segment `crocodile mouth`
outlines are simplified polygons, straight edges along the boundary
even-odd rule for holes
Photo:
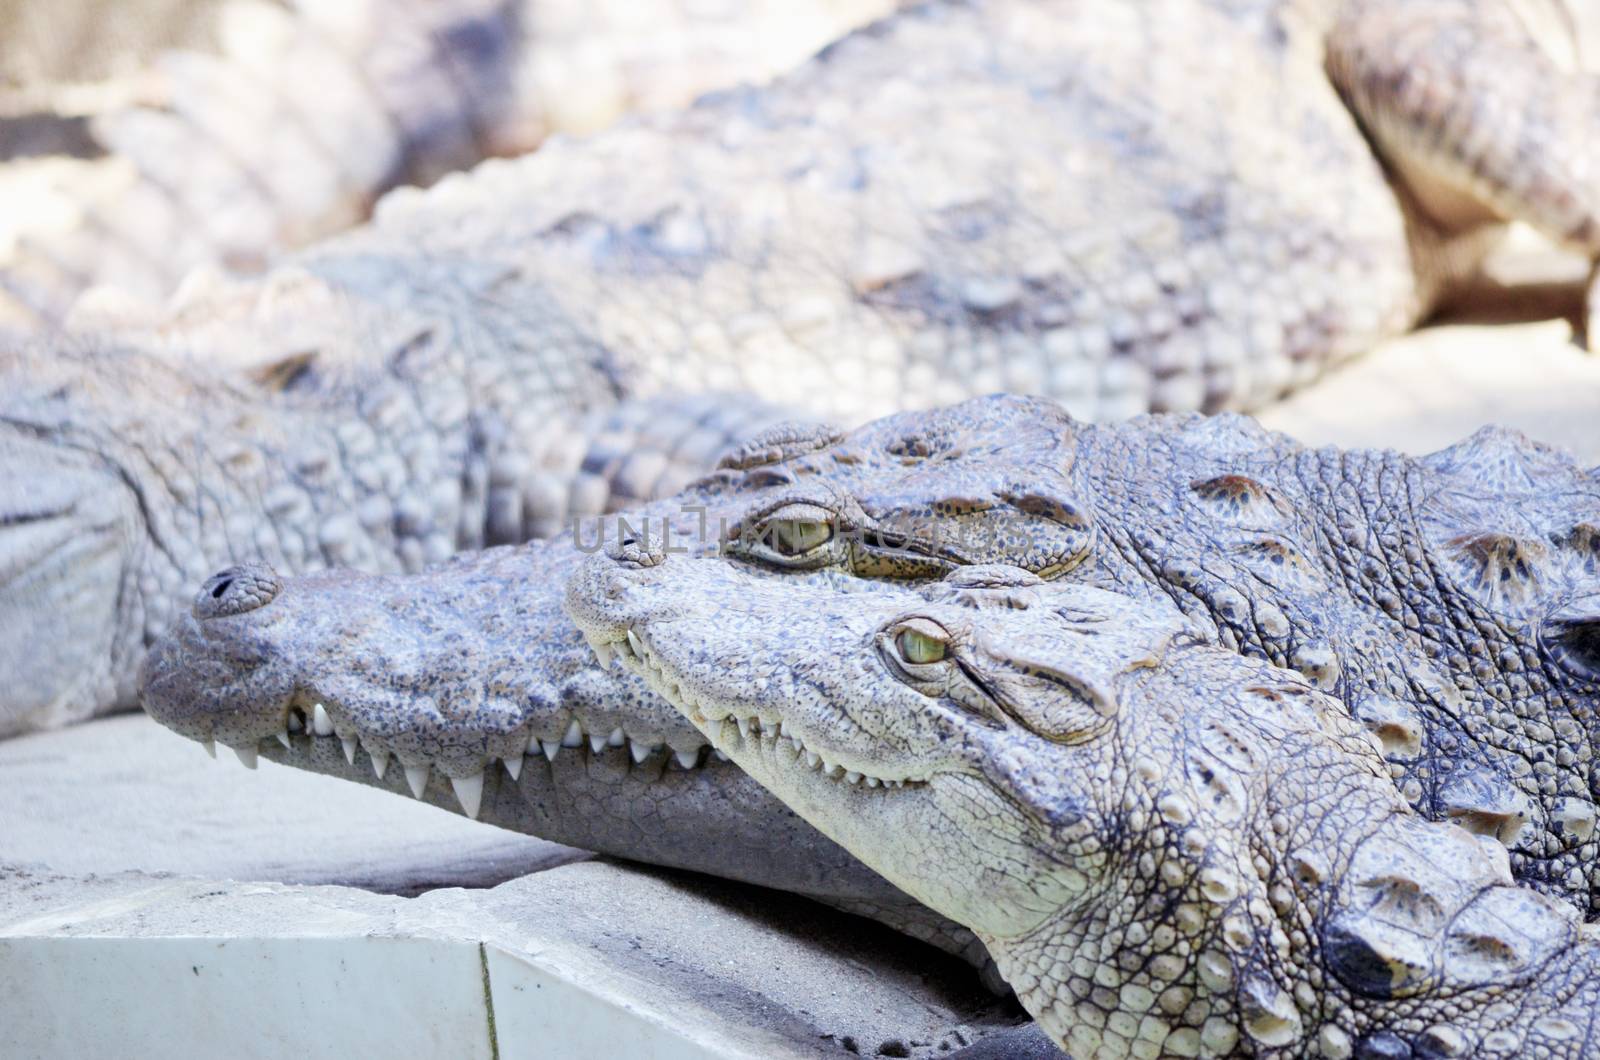
[[[749,712],[723,708],[693,694],[683,674],[658,651],[653,650],[645,634],[630,626],[620,638],[604,639],[585,631],[585,637],[604,668],[616,661],[643,680],[684,715],[711,741],[712,753],[738,761],[742,755],[760,755],[788,772],[813,775],[821,780],[864,791],[926,787],[929,778],[906,775],[891,776],[865,767],[851,756],[834,752],[824,741],[804,734],[792,719],[787,721],[777,711]]]
[[[377,782],[384,782],[392,763],[397,763],[413,796],[423,800],[435,772],[447,780],[464,815],[476,819],[481,808],[485,773],[499,766],[514,784],[520,784],[526,768],[535,763],[553,769],[570,764],[579,769],[604,756],[617,755],[616,765],[694,770],[728,758],[706,744],[678,750],[659,740],[629,736],[621,727],[593,728],[576,716],[566,719],[564,728],[553,731],[546,725],[535,725],[527,730],[482,739],[494,748],[447,762],[395,746],[407,742],[403,731],[386,734],[362,730],[336,700],[298,690],[281,706],[275,731],[263,736],[246,736],[224,744],[246,768],[255,769],[261,757],[290,766],[310,760],[332,761],[331,747],[337,745],[349,767],[358,768],[362,758]],[[185,734],[199,743],[215,759],[217,736]]]

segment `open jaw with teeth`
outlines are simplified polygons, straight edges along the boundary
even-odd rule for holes
[[[583,558],[576,552],[546,548],[490,550],[405,578],[338,571],[282,579],[260,564],[231,568],[208,581],[170,633],[147,653],[140,679],[145,708],[160,723],[190,739],[238,748],[247,766],[259,757],[406,795],[527,835],[640,862],[709,873],[861,908],[883,922],[981,962],[971,935],[929,912],[819,833],[710,747],[705,736],[634,674],[602,668],[550,588]]]
[[[618,638],[608,640],[585,631],[585,637],[603,667],[619,661],[623,667],[645,679],[651,688],[677,708],[711,739],[711,754],[721,760],[730,760],[740,749],[761,747],[774,756],[783,755],[789,765],[813,771],[825,778],[868,788],[899,788],[924,782],[906,776],[891,778],[848,767],[807,746],[797,726],[792,724],[786,729],[781,719],[756,713],[706,715],[681,676],[630,627]]]
[[[653,756],[666,753],[671,763],[684,770],[698,769],[708,758],[726,761],[727,756],[713,749],[708,756],[705,747],[676,751],[661,743],[628,737],[620,726],[608,732],[587,732],[575,717],[554,740],[535,733],[527,738],[525,751],[487,760],[484,768],[465,776],[445,775],[463,814],[476,820],[482,804],[485,772],[497,762],[513,783],[519,782],[528,757],[553,764],[564,749],[581,752],[585,746],[593,757],[625,747],[634,765],[642,765]],[[394,756],[377,737],[355,733],[348,725],[336,726],[328,709],[321,702],[311,701],[310,712],[297,703],[286,711],[284,730],[271,738],[283,749],[267,748],[267,757],[291,762],[297,754],[319,755],[319,749],[307,741],[322,738],[337,742],[347,764],[356,767],[358,753],[363,753],[375,779],[383,782]],[[429,761],[410,765],[401,759],[400,767],[411,793],[420,800],[425,795],[434,767]],[[244,765],[255,770],[262,750],[260,741],[227,745]],[[200,740],[208,753],[216,757],[214,739]]]
[[[422,799],[435,771],[446,778],[462,811],[476,819],[483,804],[486,775],[498,770],[519,784],[531,759],[553,770],[566,755],[659,773],[662,768],[696,770],[710,760],[705,741],[670,711],[660,711],[661,726],[649,733],[603,711],[605,695],[627,693],[614,679],[601,683],[578,637],[534,639],[543,668],[518,658],[519,646],[482,635],[478,621],[508,621],[492,608],[468,609],[452,592],[470,596],[493,584],[514,586],[495,598],[506,612],[531,622],[532,609],[516,588],[538,580],[506,565],[524,561],[509,553],[486,558],[476,575],[452,574],[411,582],[387,577],[336,574],[284,580],[261,564],[230,568],[206,582],[170,637],[153,648],[144,662],[144,698],[147,711],[169,727],[214,749],[220,741],[252,769],[261,755],[324,771],[338,760],[326,751],[337,746],[349,777],[392,788],[391,769],[402,774],[411,793]],[[368,592],[346,591],[358,580]],[[647,723],[653,716],[636,712],[631,717]]]

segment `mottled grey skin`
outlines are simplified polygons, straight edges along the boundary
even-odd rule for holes
[[[1026,1006],[1058,1043],[1083,1060],[1165,1055],[1586,1057],[1599,1047],[1600,950],[1569,905],[1512,884],[1502,848],[1453,825],[1423,821],[1398,796],[1372,738],[1332,699],[1295,674],[1208,644],[1169,603],[1148,603],[1003,567],[970,567],[921,590],[844,591],[820,578],[773,581],[731,564],[688,559],[636,544],[593,558],[569,585],[569,611],[584,633],[679,707],[709,740],[806,818],[928,905],[974,928]]]
[[[717,474],[628,523],[659,535],[662,517],[673,521],[672,547],[734,555],[772,577],[822,571],[868,579],[934,579],[962,566],[1007,562],[1037,574],[1176,605],[1211,642],[1289,668],[1338,698],[1381,741],[1395,787],[1425,817],[1452,820],[1506,845],[1516,877],[1592,916],[1600,867],[1595,834],[1594,711],[1600,692],[1597,476],[1526,440],[1491,430],[1421,461],[1392,453],[1307,449],[1240,418],[1148,417],[1119,427],[1084,425],[1042,400],[994,397],[943,410],[890,417],[842,437],[815,429],[776,433],[729,456]],[[703,742],[629,677],[584,662],[577,636],[559,613],[560,586],[583,557],[570,540],[462,559],[419,580],[330,575],[313,585],[283,578],[284,593],[218,620],[203,607],[183,618],[146,664],[142,699],[155,718],[188,736],[252,750],[284,729],[291,705],[320,699],[346,732],[381,751],[397,747],[455,778],[497,773],[494,758],[511,760],[568,728],[691,749]],[[439,644],[428,694],[449,716],[416,709],[414,689],[372,662],[421,643]],[[484,688],[511,675],[520,690],[483,709]],[[603,543],[594,525],[581,525],[578,539],[589,552]],[[450,616],[449,639],[439,639],[432,615]],[[351,764],[337,774],[362,781],[369,769]],[[481,593],[464,606],[458,581]],[[620,526],[608,521],[604,542],[616,543]],[[255,662],[235,662],[241,643]]]
[[[164,539],[168,550],[208,569],[262,554],[261,539],[337,540],[365,516],[385,535],[405,529],[392,495],[472,494],[485,482],[505,482],[508,510],[587,511],[578,460],[545,458],[583,448],[569,423],[623,399],[738,390],[844,422],[1004,388],[1054,395],[1085,417],[1115,418],[1145,409],[1254,405],[1414,322],[1445,275],[1439,227],[1408,208],[1324,70],[1326,56],[1387,154],[1414,144],[1415,198],[1528,203],[1527,217],[1580,244],[1592,234],[1596,185],[1576,178],[1597,143],[1567,110],[1574,86],[1487,0],[1294,5],[1285,0],[1030,1],[925,4],[847,38],[775,85],[716,96],[679,115],[644,120],[386,199],[373,225],[307,253],[259,283],[198,298],[165,322],[120,321],[126,342],[173,358],[252,366],[317,406],[325,418],[239,482],[244,498],[191,506],[200,489],[182,465],[155,484],[121,450],[181,450],[187,462],[268,448],[281,422],[276,402],[241,400],[239,418],[199,416],[185,434],[137,407],[100,456],[141,487],[155,521],[190,506],[229,533]],[[284,482],[299,491],[297,440],[370,415],[368,395],[395,365],[433,354],[453,358],[484,386],[443,383],[451,421],[483,426],[466,446],[472,478],[431,460],[396,468],[400,483],[369,507],[365,456],[326,462],[342,499],[267,519],[253,502]],[[120,703],[143,644],[163,623],[129,628],[88,603],[101,590],[72,578],[27,601],[0,591],[0,640],[27,661],[50,656],[31,636],[37,609],[79,614],[127,642],[121,667],[79,696],[70,671],[34,666],[25,711],[11,711],[5,729],[81,716]],[[0,373],[0,422],[34,423],[57,350]],[[123,579],[139,589],[123,606],[170,615],[185,584],[124,564]],[[28,483],[50,471],[36,449],[0,499],[0,528],[30,508]],[[1422,72],[1387,93],[1373,88],[1397,47],[1408,70],[1435,71],[1454,92],[1421,92]],[[98,410],[73,405],[83,381],[56,415],[95,439],[109,433]],[[1541,158],[1533,185],[1496,176],[1506,155]],[[407,428],[405,444],[426,453],[456,440],[422,424]],[[1481,231],[1472,217],[1450,214],[1455,236]],[[16,549],[0,531],[0,566],[14,567]],[[501,385],[521,373],[550,389]],[[116,501],[84,502],[103,521]]]
[[[719,7],[673,0],[469,0],[277,5],[247,0],[23,0],[0,10],[0,160],[33,157],[0,170],[0,190],[19,212],[0,239],[0,322],[54,325],[75,314],[77,324],[125,312],[128,297],[161,303],[185,280],[185,301],[222,285],[217,268],[259,272],[296,246],[363,220],[380,194],[397,185],[428,183],[487,157],[521,154],[554,132],[594,132],[629,111],[682,107],[702,92],[776,76],[850,29],[893,9],[892,0],[821,0],[800,5],[772,0]],[[73,310],[77,296],[94,287],[96,293]]]

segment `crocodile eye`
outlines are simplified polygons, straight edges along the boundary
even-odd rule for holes
[[[1575,677],[1585,681],[1600,681],[1600,623],[1572,623],[1559,630],[1551,643],[1552,653],[1560,664]]]
[[[1593,594],[1568,602],[1548,617],[1539,635],[1545,651],[1571,677],[1585,683],[1600,682],[1600,594]]]
[[[950,634],[942,626],[928,619],[915,617],[903,620],[892,630],[890,639],[899,661],[910,666],[926,666],[944,661],[949,656]]]
[[[842,540],[838,529],[839,517],[830,509],[809,502],[789,502],[765,512],[748,516],[732,529],[726,543],[727,550],[732,554],[777,566],[797,569],[824,566],[837,560],[836,544]]]
[[[913,664],[928,664],[938,662],[946,657],[946,645],[941,641],[915,630],[907,630],[900,633],[896,640],[897,649],[906,661]]]
[[[834,534],[832,523],[792,519],[775,519],[768,524],[767,531],[772,547],[781,554],[787,556],[798,556],[810,552],[831,540]]]

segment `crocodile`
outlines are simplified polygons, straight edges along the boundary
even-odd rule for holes
[[[1543,136],[1539,130],[1572,124],[1573,85],[1486,0],[1300,6],[1235,0],[1115,3],[933,0],[848,36],[772,86],[728,91],[674,115],[652,117],[384,198],[372,224],[309,250],[257,281],[191,290],[169,313],[115,315],[117,340],[85,338],[92,356],[51,344],[0,361],[0,481],[0,570],[22,570],[0,590],[0,642],[14,689],[0,732],[130,705],[137,661],[197,581],[229,560],[261,558],[288,572],[326,563],[398,567],[396,541],[414,541],[403,565],[533,532],[595,497],[572,421],[609,409],[638,424],[638,402],[733,391],[845,423],[1002,389],[1049,394],[1087,418],[1115,419],[1145,408],[1253,405],[1414,321],[1449,261],[1440,226],[1406,205],[1371,144],[1415,145],[1411,198],[1426,202],[1455,175],[1509,212],[1522,201],[1577,243],[1594,229],[1589,182],[1566,180],[1600,138]],[[98,564],[63,568],[60,554],[13,543],[43,536],[38,523],[103,527]],[[1382,89],[1387,59],[1439,71],[1461,92]],[[1533,184],[1505,169],[1531,139],[1552,149]],[[382,429],[409,457],[370,442],[374,416]],[[1470,180],[1445,161],[1472,157]]]
[[[1107,1060],[1140,1056],[1587,1057],[1599,1050],[1600,947],[1570,904],[1513,884],[1504,850],[1492,839],[1416,815],[1391,782],[1377,741],[1335,700],[1298,674],[1217,646],[1168,602],[1144,601],[1003,566],[962,567],[937,583],[870,594],[814,579],[776,581],[725,563],[670,557],[659,544],[630,539],[591,559],[570,584],[571,613],[586,635],[680,709],[712,744],[811,822],[923,902],[974,929],[1039,1025],[1077,1058]]]
[[[569,806],[571,777],[638,764],[648,782],[673,766],[675,791],[702,781],[698,799],[719,800],[708,742],[634,675],[600,665],[562,612],[562,591],[590,553],[636,534],[697,556],[719,556],[778,581],[824,576],[857,588],[941,579],[959,568],[1004,563],[1041,576],[1175,608],[1214,645],[1300,673],[1381,742],[1392,787],[1423,817],[1452,821],[1503,846],[1516,879],[1593,917],[1599,869],[1592,721],[1600,684],[1599,480],[1556,452],[1493,429],[1429,457],[1302,447],[1241,417],[1147,416],[1122,425],[1084,425],[1047,400],[1003,396],[886,418],[847,434],[802,425],[775,428],[727,454],[718,470],[677,497],[596,524],[582,519],[556,540],[463,555],[421,576],[375,576],[342,571],[292,579],[258,564],[217,574],[145,660],[140,695],[149,714],[184,737],[227,744],[252,766],[260,755],[460,809],[484,821],[587,847],[650,862],[662,856],[649,839],[650,803],[593,800],[555,824],[528,816],[520,802]],[[721,872],[720,836],[710,827],[672,853],[677,866]]]
[[[23,2],[1,12],[0,156],[10,160],[7,197],[37,205],[17,210],[0,250],[0,285],[13,300],[9,315],[28,325],[61,323],[84,291],[100,288],[85,308],[104,297],[165,299],[195,267],[258,272],[289,249],[363,219],[380,192],[398,184],[425,184],[486,157],[524,153],[552,134],[593,132],[628,111],[678,108],[703,91],[772,78],[848,30],[892,10],[891,0],[832,0],[811,4],[686,5],[676,0],[601,4],[554,0],[452,0],[448,3],[276,4],[250,0],[142,0],[108,5],[102,0]]]

